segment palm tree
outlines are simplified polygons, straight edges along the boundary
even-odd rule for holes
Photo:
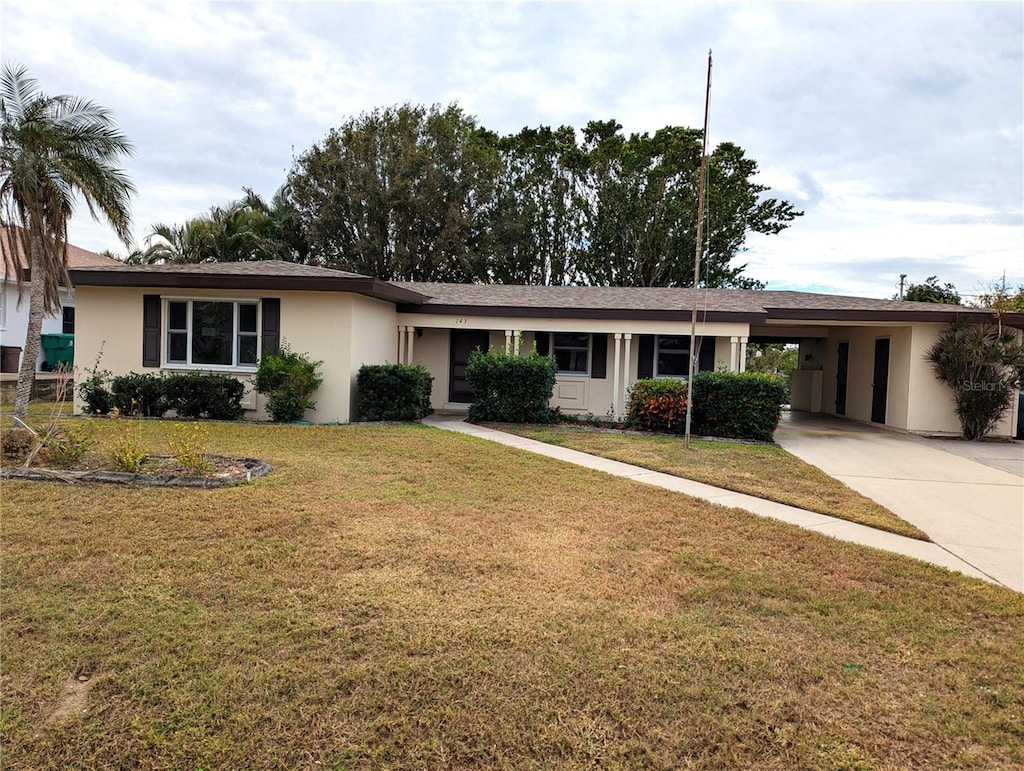
[[[18,380],[14,415],[24,421],[33,385],[43,317],[60,309],[59,286],[71,286],[67,268],[67,225],[80,195],[94,219],[105,218],[126,245],[130,245],[129,197],[136,191],[124,172],[114,165],[121,156],[131,154],[133,147],[118,130],[110,112],[88,100],[69,95],[50,96],[39,91],[36,82],[23,65],[6,64],[0,74],[0,226],[0,249],[7,275],[15,274],[22,288],[21,254],[30,270],[28,330]]]

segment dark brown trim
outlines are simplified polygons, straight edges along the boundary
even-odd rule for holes
[[[374,278],[357,278],[353,277],[258,275],[194,272],[92,270],[82,268],[70,270],[75,285],[86,286],[130,287],[194,289],[330,291],[350,292],[416,308],[427,298],[423,295]]]
[[[963,309],[955,311],[895,310],[832,309],[766,308],[768,318],[772,320],[858,321],[895,322],[949,322],[960,315],[979,321],[996,321],[996,313],[985,309]]]
[[[280,318],[281,314],[281,303],[279,298],[262,298],[261,303],[261,358],[277,354],[280,350],[281,332]]]
[[[515,318],[550,318],[628,320],[691,321],[691,311],[614,308],[575,308],[457,305],[425,304],[417,307],[399,305],[398,312],[434,315],[489,316]],[[698,312],[698,322],[726,322],[763,324],[768,316],[763,313],[720,311]]]

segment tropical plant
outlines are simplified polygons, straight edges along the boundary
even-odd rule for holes
[[[76,196],[81,196],[94,219],[104,218],[126,245],[130,244],[129,198],[135,189],[117,162],[134,150],[126,138],[117,128],[111,113],[93,102],[69,95],[50,96],[38,90],[36,82],[22,65],[7,64],[0,73],[0,246],[7,275],[15,275],[23,291],[21,256],[29,269],[29,319],[13,414],[24,420],[32,391],[43,317],[60,309],[59,286],[71,286],[67,268],[67,224],[75,209]]]
[[[983,438],[995,427],[1011,405],[1021,381],[1021,370],[1024,366],[1024,345],[1017,330],[988,323],[971,323],[961,317],[954,321],[925,354],[925,359],[932,364],[938,379],[953,390],[956,413],[960,422],[964,439],[975,440]]]

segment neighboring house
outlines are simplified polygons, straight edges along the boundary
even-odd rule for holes
[[[432,405],[436,410],[465,410],[471,398],[464,370],[469,353],[477,347],[554,355],[559,368],[552,404],[566,412],[623,415],[630,383],[645,376],[678,377],[687,374],[693,289],[511,286],[387,282],[360,275],[282,262],[146,266],[113,265],[72,270],[78,305],[76,367],[91,366],[103,346],[102,367],[118,373],[190,369],[228,373],[247,381],[255,371],[260,351],[274,351],[282,341],[322,362],[323,385],[316,394],[317,408],[308,415],[317,422],[347,422],[355,418],[355,379],[360,365],[393,362],[424,364],[434,377]],[[747,342],[792,342],[800,345],[800,365],[792,384],[794,409],[840,415],[912,432],[959,433],[950,389],[937,381],[923,354],[958,313],[980,320],[994,320],[991,310],[794,292],[711,289],[697,291],[698,370],[744,371]],[[263,417],[263,399],[249,391],[244,404],[251,417]],[[1004,316],[1003,323],[1024,329],[1024,313]],[[994,433],[1009,437],[1016,420],[1014,413]]]
[[[25,344],[29,313],[29,285],[27,281],[23,285],[19,303],[19,289],[16,275],[8,276],[1,260],[0,262],[0,345],[7,349],[16,349],[20,353]],[[60,287],[61,312],[43,318],[41,334],[74,333],[76,322],[75,296],[73,291]],[[117,266],[121,264],[117,261],[69,244],[68,249],[68,263],[70,268]],[[26,278],[30,280],[24,255],[18,253],[19,262]],[[6,369],[17,372],[13,357],[3,357],[12,365]],[[44,360],[44,355],[41,349],[36,368],[38,372]]]

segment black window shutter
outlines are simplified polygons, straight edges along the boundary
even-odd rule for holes
[[[698,366],[698,371],[702,372],[715,370],[715,358],[716,338],[712,337],[702,337],[699,343]]]
[[[143,344],[142,367],[160,367],[161,318],[161,299],[159,295],[153,295],[145,294],[143,298]]]
[[[281,339],[280,314],[280,298],[263,298],[261,302],[262,310],[262,327],[261,331],[262,345],[261,356],[273,355],[279,352]]]
[[[608,335],[604,334],[593,334],[591,377],[597,379],[606,379],[607,363]]]
[[[653,377],[654,373],[654,363],[655,341],[653,335],[639,335],[637,379],[644,379]]]
[[[535,333],[535,342],[538,355],[543,356],[549,355],[549,349],[550,335],[546,332]]]

